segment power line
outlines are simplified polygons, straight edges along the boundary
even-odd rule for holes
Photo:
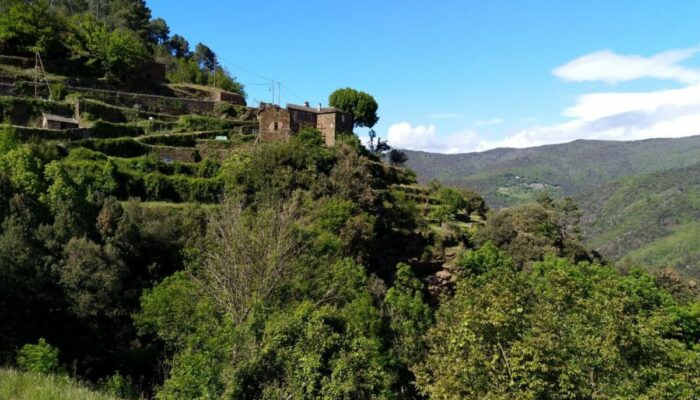
[[[281,86],[285,88],[287,92],[288,92],[294,96],[296,98],[303,102],[306,101],[305,99],[298,95],[293,91],[286,85],[282,83]]]
[[[247,68],[232,62],[229,60],[218,55],[219,60],[223,60],[227,65],[231,65],[237,68],[247,72],[262,79],[268,80],[269,81],[273,81],[274,79],[265,76],[257,73]]]

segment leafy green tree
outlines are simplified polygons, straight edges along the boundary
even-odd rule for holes
[[[95,67],[99,71],[104,74],[107,79],[118,82],[124,82],[130,74],[136,74],[144,62],[150,59],[150,54],[143,41],[132,31],[120,28],[112,30],[104,23],[98,20],[89,14],[85,14],[74,17],[75,34],[70,42],[71,50],[78,57],[82,58],[87,66]]]
[[[195,50],[192,56],[195,62],[197,62],[200,68],[211,72],[215,71],[219,65],[217,59],[216,54],[207,46],[200,42],[196,45]]]
[[[185,38],[175,33],[170,39],[168,43],[168,48],[173,56],[177,58],[182,58],[189,57],[190,55],[189,43]]]
[[[160,18],[155,18],[150,21],[148,29],[150,38],[152,42],[158,45],[167,45],[169,41],[170,37],[170,31],[169,27],[167,23],[164,19]]]
[[[341,110],[349,113],[353,115],[355,126],[371,128],[378,122],[379,118],[377,114],[378,105],[375,99],[367,93],[350,88],[338,89],[329,96],[329,102],[330,106],[335,107]]]
[[[65,57],[67,53],[62,37],[67,29],[63,18],[51,11],[46,1],[27,2],[21,1],[12,2],[7,9],[0,13],[0,51],[7,53],[25,55],[30,53],[37,52],[50,59],[58,57]]]
[[[0,125],[0,156],[19,146],[20,142],[13,128],[9,125]]]
[[[60,271],[60,281],[70,302],[72,311],[77,315],[81,317],[114,316],[122,311],[118,306],[118,298],[122,291],[122,283],[125,269],[116,255],[113,248],[108,247],[104,249],[98,244],[84,238],[79,239],[73,238],[66,245],[64,249],[64,256],[65,262]]]
[[[477,244],[483,244],[489,241],[509,254],[517,265],[522,266],[528,263],[542,260],[546,254],[554,254],[564,257],[568,257],[575,261],[594,260],[594,255],[583,246],[577,230],[576,221],[570,218],[555,205],[544,205],[540,203],[533,203],[501,210],[488,218],[485,225],[477,232],[474,238]]]
[[[427,348],[424,339],[425,334],[432,323],[433,312],[429,306],[425,303],[423,293],[424,289],[423,285],[415,276],[409,265],[400,262],[397,266],[396,276],[393,285],[387,291],[384,302],[384,307],[389,321],[389,325],[393,335],[392,341],[391,354],[398,362],[400,386],[398,390],[402,393],[409,393],[413,392],[412,384],[415,378],[407,368],[422,360]]]
[[[388,152],[388,156],[389,162],[391,165],[398,166],[403,166],[408,160],[406,153],[401,150],[397,149],[393,149]]]
[[[54,373],[63,373],[64,371],[59,361],[59,350],[48,343],[44,338],[40,338],[37,344],[25,344],[19,351],[17,357],[17,364],[22,370],[47,374]]]
[[[23,193],[33,196],[38,196],[45,188],[42,178],[42,170],[43,166],[39,157],[27,146],[21,146],[10,151],[3,156],[0,156],[0,170],[8,172],[10,182],[14,190]]]
[[[488,272],[497,268],[502,268],[513,269],[513,263],[509,256],[504,252],[500,250],[489,241],[477,250],[468,250],[460,254],[455,264],[459,268],[461,272],[467,276],[478,276]]]
[[[435,326],[428,332],[429,353],[415,368],[418,386],[422,393],[433,398],[656,398],[661,399],[692,398],[698,395],[700,354],[688,348],[687,341],[673,336],[677,330],[676,321],[668,311],[674,304],[668,293],[656,287],[652,277],[643,273],[621,276],[609,267],[584,263],[577,264],[561,259],[550,258],[534,265],[531,272],[513,270],[508,264],[489,269],[477,278],[464,278],[459,282],[455,296],[440,307]],[[492,253],[493,249],[478,250]]]

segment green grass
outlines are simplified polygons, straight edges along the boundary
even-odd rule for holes
[[[117,400],[117,398],[96,392],[83,387],[78,383],[66,377],[51,375],[44,375],[33,373],[23,373],[9,369],[0,369],[0,399],[27,400],[63,400],[67,399],[76,400]]]

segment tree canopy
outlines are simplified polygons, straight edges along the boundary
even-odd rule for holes
[[[349,113],[353,115],[355,126],[371,128],[378,122],[379,118],[377,114],[378,106],[377,102],[370,94],[350,88],[336,89],[329,97],[329,105]]]

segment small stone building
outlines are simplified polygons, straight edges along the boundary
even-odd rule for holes
[[[42,116],[42,128],[47,129],[55,129],[59,130],[66,129],[79,128],[80,126],[79,122],[74,118],[65,117],[56,115],[43,113]]]
[[[211,92],[209,100],[217,102],[228,102],[233,104],[238,105],[246,106],[247,104],[244,96],[237,93],[228,92],[223,90],[218,89]]]
[[[287,140],[292,135],[297,133],[305,127],[312,127],[321,131],[326,145],[332,147],[335,143],[336,135],[340,133],[353,133],[353,120],[352,115],[332,107],[324,108],[319,105],[316,109],[307,104],[301,105],[287,104],[286,108],[282,108],[276,105],[262,103],[258,111],[259,130],[260,140],[263,142]]]

